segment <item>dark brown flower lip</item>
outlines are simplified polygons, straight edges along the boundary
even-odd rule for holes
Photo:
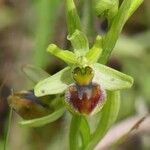
[[[105,101],[106,97],[106,95],[105,91],[99,84],[95,82],[91,82],[88,86],[79,86],[79,85],[75,83],[70,85],[67,90],[65,94],[65,101],[69,107],[79,114],[83,114],[88,115],[92,113],[97,107],[101,107]]]

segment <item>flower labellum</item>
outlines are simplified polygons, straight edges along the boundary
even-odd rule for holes
[[[92,82],[93,76],[94,76],[92,68],[90,68],[89,66],[84,68],[78,68],[80,67],[75,68],[73,72],[73,77],[76,82],[76,83],[70,85],[67,90],[65,94],[65,101],[68,107],[72,112],[73,109],[73,112],[84,115],[90,115],[95,113],[99,111],[102,107],[105,101],[106,97],[105,91],[98,83],[94,82]]]

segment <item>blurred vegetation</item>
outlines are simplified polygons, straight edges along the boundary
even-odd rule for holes
[[[22,65],[30,63],[41,67],[46,70],[51,74],[53,74],[65,66],[63,62],[47,54],[46,49],[48,44],[53,42],[63,48],[71,47],[66,39],[67,34],[65,21],[64,0],[26,0],[22,1],[12,0],[0,0],[0,67],[1,68],[0,79],[0,150],[3,146],[4,138],[6,134],[8,118],[8,106],[6,102],[6,99],[10,92],[11,87],[12,89],[19,90],[31,89],[31,84],[21,71]],[[135,80],[133,88],[122,92],[121,108],[119,113],[118,122],[133,115],[138,114],[146,115],[150,109],[150,0],[146,0],[127,23],[116,45],[108,65],[116,69],[124,72],[133,76]],[[66,150],[68,146],[63,143],[67,143],[68,125],[70,121],[70,117],[67,112],[61,119],[49,125],[39,128],[28,129],[26,128],[21,128],[17,123],[20,118],[14,113],[10,131],[9,146],[10,150],[22,149],[23,150],[50,150],[59,149]],[[84,29],[88,35],[90,43],[92,43],[97,33],[103,34],[107,29],[107,23],[105,19],[100,20],[92,15],[92,7],[89,0],[87,1],[76,1],[77,6],[81,16],[83,24],[87,24]],[[139,150],[146,150],[150,149],[149,139],[150,141],[150,134],[139,136],[140,144]],[[136,145],[139,141],[131,143]],[[127,149],[132,149],[132,147]]]

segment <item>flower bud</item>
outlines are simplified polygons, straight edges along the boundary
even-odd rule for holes
[[[77,84],[73,84],[69,86],[65,94],[65,101],[70,111],[74,112],[78,114],[87,115],[91,115],[99,111],[102,107],[105,101],[106,97],[105,91],[101,88],[99,84],[93,82],[87,86],[81,86]]]
[[[108,15],[112,16],[116,16],[114,15],[116,14],[118,10],[118,6],[119,4],[118,0],[94,0],[93,3],[94,6],[94,10],[97,16],[110,16]]]
[[[32,119],[41,117],[46,115],[50,113],[50,109],[48,105],[44,104],[38,97],[36,97],[32,91],[22,91],[20,92],[16,92],[9,96],[7,100],[8,100],[8,102],[9,106],[13,108],[23,119]]]

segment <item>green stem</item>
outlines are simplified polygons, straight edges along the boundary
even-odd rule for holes
[[[84,117],[83,116],[80,124],[80,131],[82,139],[82,144],[81,149],[85,149],[83,148],[89,143],[91,135],[90,134],[90,129],[87,119]]]
[[[118,12],[114,19],[110,28],[110,29],[106,35],[103,39],[103,51],[102,55],[99,60],[99,62],[105,64],[108,60],[111,53],[116,43],[120,33],[121,33],[123,27],[127,20],[133,13],[143,1],[144,0],[124,0],[120,7]]]
[[[115,121],[117,119],[118,111],[119,113],[120,103],[120,95],[119,91],[111,92],[109,90],[108,95],[108,99],[105,105],[102,110],[101,114],[101,118],[100,119],[97,127],[91,138],[92,139],[87,145],[85,148],[85,150],[93,150],[94,148],[103,137],[106,133],[110,127]]]
[[[70,150],[78,150],[79,148],[78,140],[79,138],[78,139],[79,133],[79,129],[81,121],[81,116],[75,115],[73,115],[72,118],[70,128],[69,138],[70,142],[69,140],[70,148]]]
[[[9,114],[9,117],[8,122],[7,131],[4,144],[4,150],[6,150],[7,149],[8,141],[10,130],[12,117],[12,113],[13,111],[11,107]]]

